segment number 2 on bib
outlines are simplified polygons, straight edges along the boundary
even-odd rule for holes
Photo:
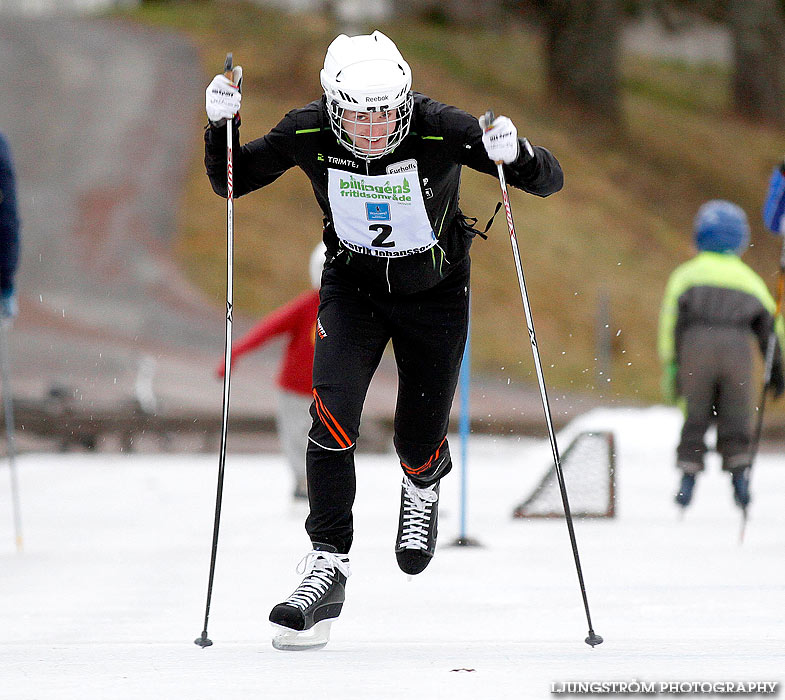
[[[385,241],[391,235],[393,230],[392,226],[385,224],[373,224],[368,227],[371,232],[378,232],[378,235],[373,240],[371,244],[374,247],[390,248],[395,246],[395,241]]]

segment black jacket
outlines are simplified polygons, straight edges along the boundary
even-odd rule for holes
[[[393,153],[372,161],[355,158],[338,140],[330,128],[324,98],[289,112],[273,130],[263,137],[235,149],[233,168],[234,195],[238,197],[269,184],[291,167],[299,166],[309,178],[325,219],[324,240],[328,250],[328,263],[373,289],[406,294],[428,289],[436,284],[466,258],[474,235],[458,208],[460,173],[462,165],[496,176],[496,166],[488,157],[482,142],[482,133],[476,118],[463,111],[415,93],[410,132]],[[390,173],[389,167],[412,160],[416,161],[427,215],[438,244],[428,251],[392,258],[349,251],[335,233],[328,191],[328,168],[371,176]],[[532,156],[522,143],[518,161],[504,167],[509,185],[543,197],[562,189],[563,177],[559,163],[547,149],[534,146]],[[205,162],[209,179],[215,192],[226,197],[226,128],[209,126],[205,131]],[[235,120],[233,143],[239,143],[239,120]]]

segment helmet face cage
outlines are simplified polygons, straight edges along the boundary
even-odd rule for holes
[[[409,133],[413,104],[413,96],[411,92],[407,92],[402,102],[394,107],[383,106],[365,111],[351,110],[340,105],[337,100],[328,98],[327,105],[332,130],[342,145],[356,157],[367,160],[378,159],[392,152]],[[362,141],[364,145],[358,145],[358,138]]]

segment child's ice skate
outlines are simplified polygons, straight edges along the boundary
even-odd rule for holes
[[[751,498],[749,490],[749,481],[747,467],[731,469],[731,476],[735,503],[744,510],[749,505]]]
[[[689,473],[684,473],[681,480],[678,492],[675,497],[676,503],[684,508],[686,508],[691,502],[693,494],[693,490],[695,485],[695,474]]]

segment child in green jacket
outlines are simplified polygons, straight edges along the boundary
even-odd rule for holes
[[[694,223],[694,241],[699,254],[673,271],[667,285],[660,314],[658,348],[663,368],[663,389],[666,399],[683,407],[685,418],[677,451],[677,468],[683,473],[675,501],[684,508],[691,502],[696,475],[704,469],[705,434],[711,424],[717,425],[717,452],[722,456],[722,468],[731,474],[735,503],[745,509],[750,500],[747,469],[750,465],[752,444],[751,408],[753,391],[751,338],[755,339],[764,354],[774,318],[775,303],[763,280],[739,258],[749,245],[749,227],[746,215],[740,207],[725,200],[711,200],[700,207]],[[775,399],[785,391],[782,351],[785,341],[782,318],[777,318],[775,326],[778,338],[770,386]]]

